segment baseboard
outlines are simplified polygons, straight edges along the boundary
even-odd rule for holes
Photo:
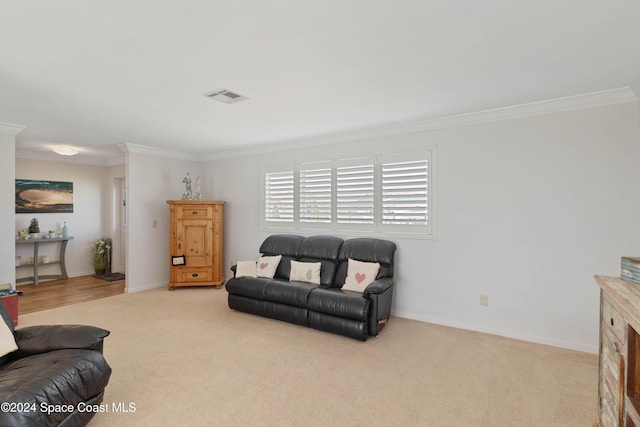
[[[475,325],[453,322],[440,318],[401,311],[392,310],[392,314],[395,316],[439,325],[478,332],[535,343],[573,350],[593,354],[598,354],[599,350],[598,346],[592,346],[570,341],[558,340],[553,338],[537,336],[492,328],[479,327]]]
[[[146,285],[133,288],[126,286],[125,289],[125,293],[134,293],[146,291],[154,289],[163,288],[168,289],[166,281],[161,283],[153,284],[146,284]]]

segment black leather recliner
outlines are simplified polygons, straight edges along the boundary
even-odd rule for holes
[[[26,327],[14,330],[13,321],[1,303],[0,313],[4,321],[14,334],[19,349],[0,358],[0,401],[3,406],[0,412],[0,425],[4,427],[15,426],[85,426],[94,415],[102,401],[111,373],[111,368],[103,357],[103,340],[111,332],[97,327],[81,325],[50,325]]]
[[[271,235],[260,246],[260,252],[265,256],[283,255],[273,279],[248,277],[232,278],[225,285],[228,292],[228,303],[230,308],[285,321],[365,341],[370,336],[376,336],[388,321],[391,311],[394,282],[394,258],[396,245],[391,241],[369,238],[343,239],[331,236]],[[380,268],[376,280],[368,285],[363,294],[340,290],[346,279],[349,258],[365,262],[379,262]],[[291,260],[306,262],[321,262],[320,285],[289,281]]]

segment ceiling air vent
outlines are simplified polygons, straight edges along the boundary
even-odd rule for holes
[[[238,94],[223,88],[206,93],[204,96],[208,97],[215,100],[228,104],[232,104],[249,99],[248,97]]]

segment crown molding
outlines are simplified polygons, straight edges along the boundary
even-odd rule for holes
[[[254,154],[262,154],[321,145],[325,145],[406,134],[506,120],[554,113],[563,112],[638,101],[640,97],[640,80],[635,88],[626,87],[552,99],[511,106],[417,121],[383,126],[342,133],[273,144],[255,145],[238,149],[214,152],[200,160],[210,161]]]
[[[124,155],[118,156],[104,156],[100,157],[92,156],[62,156],[52,153],[39,151],[15,150],[15,158],[18,158],[51,162],[66,163],[97,166],[114,166],[124,164]]]
[[[15,124],[3,122],[0,122],[0,133],[12,135],[15,135],[19,133],[26,128],[26,126]]]
[[[202,159],[198,156],[179,151],[171,150],[136,144],[127,143],[117,144],[117,147],[124,152],[135,153],[171,158],[194,161],[201,161]]]

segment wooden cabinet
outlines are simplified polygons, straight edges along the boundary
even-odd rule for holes
[[[224,254],[223,250],[224,202],[218,201],[190,200],[169,200],[170,212],[170,272],[169,291],[181,286],[215,286],[219,289],[224,282]]]
[[[622,280],[614,277],[596,276],[596,280],[601,289],[600,312],[600,337],[598,425],[602,427],[617,426],[640,427],[640,335],[640,285]]]

